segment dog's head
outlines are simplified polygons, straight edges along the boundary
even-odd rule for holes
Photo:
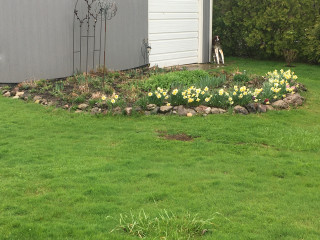
[[[220,39],[218,35],[216,35],[215,37],[214,35],[213,42],[215,44],[220,42]]]

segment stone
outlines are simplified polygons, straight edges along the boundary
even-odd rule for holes
[[[45,99],[44,99],[41,101],[42,105],[48,105],[48,101]]]
[[[151,112],[150,110],[150,114],[153,114],[154,115],[159,113],[160,108],[156,106]]]
[[[212,114],[223,114],[227,112],[226,110],[219,108],[212,108],[211,111]]]
[[[119,107],[115,107],[113,110],[113,115],[121,115],[122,113],[122,109]]]
[[[193,115],[193,114],[189,112],[188,114],[187,112],[187,117],[192,117]]]
[[[90,113],[93,115],[95,115],[101,113],[101,109],[97,107],[95,107],[91,109]]]
[[[89,106],[88,104],[83,104],[85,103],[78,105],[78,109],[83,110],[87,109]]]
[[[97,92],[92,94],[92,99],[101,99],[102,97],[102,96],[101,92]]]
[[[304,98],[298,93],[290,95],[283,99],[287,104],[292,105],[296,107],[297,106],[301,106],[303,104],[304,100]]]
[[[147,116],[151,115],[151,112],[150,111],[146,111],[143,113]]]
[[[176,109],[175,111],[174,109],[172,112],[173,115],[176,115],[177,113]]]
[[[265,104],[267,111],[273,111],[275,109],[270,105],[266,105]]]
[[[55,105],[56,104],[52,101],[49,101],[47,105],[50,107]]]
[[[258,104],[256,103],[250,103],[246,106],[246,110],[247,109],[249,113],[256,113],[258,110]]]
[[[192,115],[196,115],[197,114],[195,110],[190,108],[186,108],[187,113],[191,113]]]
[[[181,116],[186,116],[188,112],[187,111],[184,106],[181,105],[177,107],[177,111],[176,109],[178,115]]]
[[[62,107],[64,109],[69,109],[69,105],[67,104]]]
[[[9,92],[6,92],[2,95],[5,97],[10,97],[11,95],[12,94],[8,91]]]
[[[125,111],[126,115],[131,116],[132,114],[132,109],[133,111],[132,107],[128,107],[124,109],[126,110]]]
[[[83,111],[78,109],[79,110],[77,110],[74,112],[78,114],[83,112]]]
[[[40,96],[34,96],[33,100],[35,101],[39,100],[39,101],[43,98]]]
[[[14,96],[13,99],[19,99],[21,97],[17,96]]]
[[[166,113],[170,112],[173,108],[172,106],[161,106],[159,111],[161,112],[159,113]]]
[[[207,114],[211,112],[211,108],[208,107],[203,105],[201,105],[197,107],[196,106],[195,110],[197,113],[202,114]]]
[[[234,107],[234,113],[238,114],[242,114],[245,115],[249,114],[248,110],[245,108],[239,105],[238,105]]]
[[[257,111],[257,112],[262,113],[268,112],[267,111],[267,105],[258,104]]]
[[[40,100],[35,100],[35,102],[36,104],[40,104]]]
[[[154,110],[157,106],[156,104],[148,104],[146,107],[147,110],[150,111]]]
[[[279,100],[277,101],[272,104],[272,108],[273,107],[276,109],[287,109],[289,108],[289,104],[286,102],[282,100]]]
[[[135,111],[138,112],[142,112],[143,110],[140,106],[136,106],[138,107],[135,107]]]
[[[16,96],[19,96],[17,97],[22,98],[23,97],[25,93],[23,92],[16,92]]]

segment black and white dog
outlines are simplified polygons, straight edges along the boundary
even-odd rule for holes
[[[224,63],[224,56],[223,51],[221,47],[220,40],[219,36],[215,36],[212,41],[213,51],[213,58],[214,62],[217,62],[215,63],[220,64],[220,60],[223,65]]]

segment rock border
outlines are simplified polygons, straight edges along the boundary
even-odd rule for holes
[[[111,110],[106,110],[97,106],[90,108],[89,104],[82,103],[77,106],[74,113],[89,113],[89,111],[92,115],[101,114],[106,114],[110,113],[113,115],[119,115],[123,114],[128,116],[132,115],[134,111],[142,114],[149,115],[154,115],[158,114],[165,115],[175,115],[191,117],[197,115],[206,116],[210,114],[223,114],[227,113],[227,110],[220,108],[210,107],[202,105],[195,107],[187,107],[182,105],[178,106],[158,106],[154,104],[149,104],[146,106],[146,110],[144,110],[140,107],[127,107],[123,109],[116,107]],[[250,103],[246,106],[242,106],[238,105],[233,108],[233,114],[239,114],[244,115],[260,113],[264,113],[268,111],[279,110],[288,110],[291,106],[295,107],[302,106],[306,99],[298,93],[294,93],[296,94],[291,94],[281,100],[276,101],[269,105],[257,103]],[[18,89],[14,89],[10,91],[6,90],[2,91],[2,96],[15,99],[21,99],[27,101],[31,100],[35,103],[47,106],[53,106],[56,104],[53,102],[49,102],[45,99],[40,96],[36,96],[32,97],[30,94],[20,91],[19,93]],[[71,106],[67,105],[63,105],[61,109],[71,110]]]

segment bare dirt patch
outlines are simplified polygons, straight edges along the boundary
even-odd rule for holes
[[[158,131],[159,137],[165,139],[169,140],[186,141],[186,142],[189,141],[193,141],[194,139],[195,138],[184,133],[174,134],[169,134],[166,132],[162,131]]]

